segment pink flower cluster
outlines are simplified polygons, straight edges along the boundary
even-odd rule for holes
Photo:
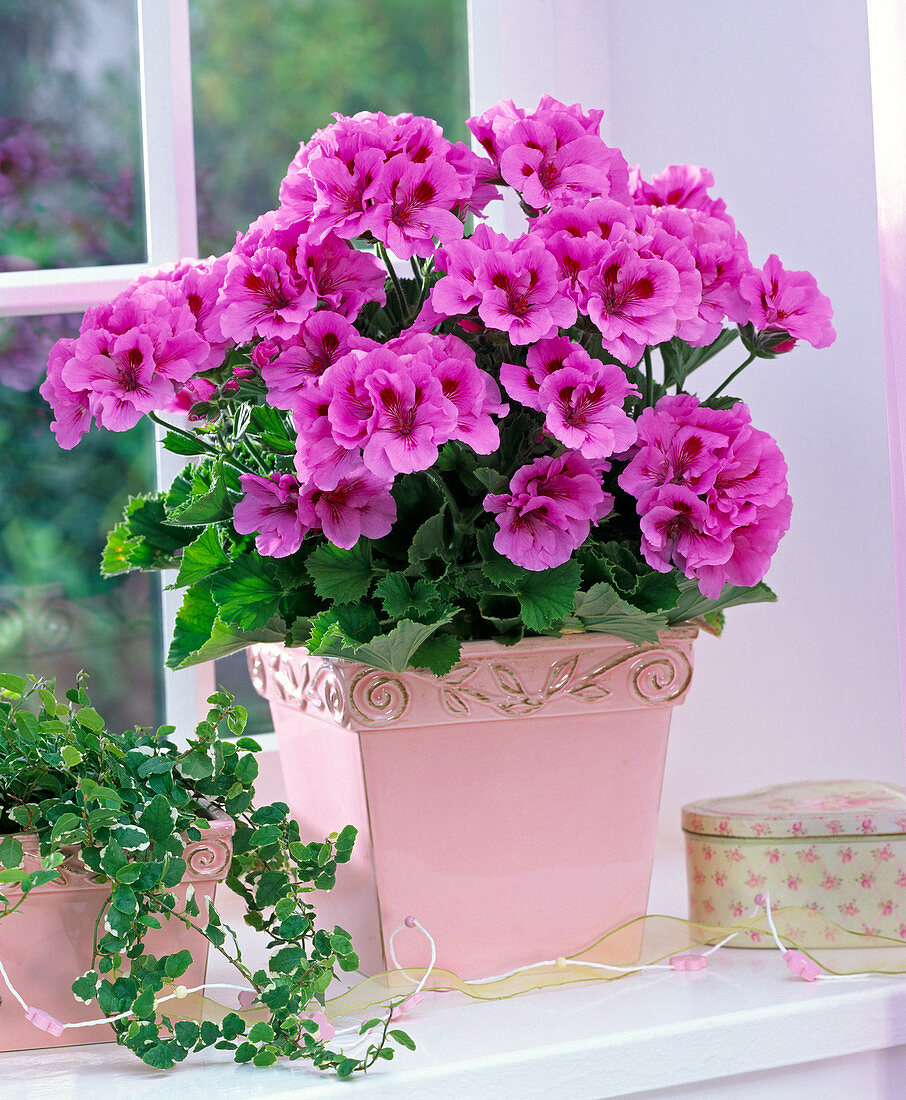
[[[496,381],[477,366],[473,350],[456,336],[405,335],[384,345],[358,346],[338,357],[315,382],[296,392],[292,415],[298,435],[296,470],[325,490],[333,487],[338,477],[362,466],[391,482],[397,473],[410,473],[430,468],[437,459],[440,446],[450,440],[461,440],[478,453],[491,454],[499,445],[499,431],[491,416],[507,413]]]
[[[350,475],[339,479],[331,489],[320,489],[313,482],[303,486],[290,474],[275,474],[268,477],[244,473],[239,479],[245,494],[234,508],[233,525],[240,534],[256,533],[256,549],[264,556],[285,557],[298,550],[305,535],[312,531],[321,531],[335,545],[349,550],[362,536],[375,539],[388,534],[396,518],[396,504],[389,491],[389,483],[361,467]]]
[[[519,108],[510,100],[500,102],[481,115],[469,119],[466,124],[498,168],[501,178],[520,194],[526,205],[537,210],[600,196],[610,196],[629,203],[627,164],[619,150],[607,147],[598,135],[603,111],[595,110],[585,113],[577,103],[569,106],[545,95],[533,113]]]
[[[672,166],[648,184],[634,171],[632,192],[611,188],[605,196],[573,186],[569,199],[547,195],[546,212],[532,219],[527,233],[514,242],[480,225],[469,239],[453,242],[437,252],[436,266],[443,273],[418,321],[426,328],[446,318],[471,315],[486,326],[506,333],[513,344],[525,345],[549,337],[587,317],[601,335],[602,347],[626,366],[636,366],[646,348],[677,337],[696,347],[712,343],[727,321],[775,330],[788,323],[818,348],[833,340],[830,303],[807,273],[785,272],[773,256],[762,272],[752,267],[745,242],[726,213],[724,203],[707,195],[712,174],[694,166]],[[503,139],[524,124],[498,108],[481,127],[472,119],[474,132],[503,166],[508,150]]]
[[[326,307],[346,317],[356,317],[366,301],[384,302],[384,270],[374,256],[354,249],[334,233],[315,234],[304,221],[278,224],[276,212],[270,212],[257,220],[237,241],[229,256],[220,301],[222,308],[220,327],[224,336],[242,345],[256,337],[290,339],[296,337],[316,309]]]
[[[623,410],[625,398],[638,392],[619,367],[593,359],[583,348],[564,336],[541,340],[528,350],[526,367],[504,362],[500,369],[500,379],[508,394],[525,406],[545,413],[545,427],[552,437],[588,459],[603,459],[628,449],[636,440],[637,432],[635,423]]]
[[[39,390],[55,412],[51,426],[61,447],[69,450],[77,444],[94,419],[100,427],[122,432],[134,426],[144,414],[169,408],[188,381],[222,352],[223,341],[210,318],[209,308],[219,288],[218,264],[213,263],[182,272],[175,271],[138,283],[107,304],[87,310],[77,338],[60,340],[51,351],[46,379]]]
[[[620,486],[636,498],[642,534],[641,550],[648,564],[663,573],[676,566],[688,577],[695,577],[704,596],[717,599],[725,583],[749,587],[761,581],[783,534],[788,529],[792,505],[787,489],[786,465],[775,441],[767,433],[751,427],[749,410],[740,402],[725,412],[703,407],[693,395],[664,396],[655,407],[645,409],[637,422],[639,437],[636,453],[618,478]]]
[[[279,225],[302,220],[309,224],[313,240],[320,241],[330,232],[345,240],[370,234],[402,259],[434,254],[434,237],[444,243],[462,237],[464,215],[481,210],[487,202],[500,196],[488,182],[494,174],[494,168],[464,145],[446,140],[439,125],[431,119],[405,114],[390,117],[380,113],[361,112],[350,118],[337,114],[335,123],[316,133],[308,143],[301,146],[280,188]]]
[[[498,531],[494,539],[495,550],[527,570],[539,571],[555,567],[566,562],[588,537],[592,523],[600,522],[613,508],[614,498],[602,489],[600,472],[577,452],[567,452],[558,457],[540,457],[517,471],[511,480],[508,493],[487,495],[484,500],[484,509],[497,516]]]

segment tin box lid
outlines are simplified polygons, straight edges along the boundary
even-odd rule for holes
[[[682,825],[686,832],[706,835],[740,837],[813,837],[906,834],[906,792],[901,786],[864,780],[839,780],[795,783],[774,786],[737,796],[704,800],[686,805],[682,812]]]

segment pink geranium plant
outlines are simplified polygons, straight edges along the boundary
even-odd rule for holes
[[[525,634],[602,629],[642,643],[669,625],[695,620],[719,631],[723,607],[774,597],[762,580],[790,520],[791,504],[781,450],[727,389],[745,366],[786,353],[802,340],[820,349],[834,341],[830,304],[808,272],[787,270],[773,253],[759,269],[704,167],[673,165],[648,180],[600,136],[602,114],[545,97],[533,112],[506,101],[467,121],[480,152],[447,140],[431,118],[365,112],[336,119],[300,147],[279,190],[279,205],[256,220],[226,255],[148,273],[111,303],[87,311],[78,337],[54,346],[42,392],[52,407],[59,446],[71,449],[92,426],[124,432],[146,416],[164,427],[163,446],[190,459],[169,490],[131,501],[103,556],[106,573],[174,567],[185,596],[168,662],[175,667],[224,654],[257,640],[279,640],[397,670],[410,665],[445,674],[458,659],[461,640],[491,637],[513,643]],[[747,353],[704,398],[687,392],[689,376],[739,340]],[[486,208],[508,187],[526,215],[524,231],[508,237],[487,225]]]

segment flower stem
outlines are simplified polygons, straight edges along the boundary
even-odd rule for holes
[[[171,431],[192,441],[211,453],[217,453],[217,448],[201,438],[194,433],[167,422],[157,415],[154,411],[148,413],[148,418],[168,431]]]
[[[644,351],[645,371],[645,402],[646,406],[650,407],[654,405],[654,387],[653,372],[650,348],[646,347]]]
[[[378,243],[377,250],[387,270],[395,291],[399,310],[399,320],[402,326],[405,322],[407,312],[405,295],[401,284],[388,253],[386,249],[382,244]]]
[[[459,525],[462,519],[460,510],[448,487],[441,477],[432,468],[421,471],[427,478],[441,493],[445,501],[450,508],[455,523]]]
[[[753,351],[745,361],[736,368],[705,400],[704,404],[718,396],[746,366],[747,366],[757,357]]]

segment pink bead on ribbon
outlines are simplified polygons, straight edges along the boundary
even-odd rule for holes
[[[35,1007],[29,1007],[26,1013],[26,1019],[30,1022],[37,1028],[55,1037],[59,1037],[63,1035],[64,1026],[62,1022],[45,1011]]]
[[[815,981],[821,973],[821,969],[816,963],[801,952],[796,950],[788,950],[784,956],[787,967],[805,981]]]
[[[670,964],[674,970],[690,972],[706,969],[708,964],[705,956],[693,953],[686,953],[673,956],[669,959]]]
[[[416,1007],[423,1001],[423,997],[421,993],[414,993],[405,999],[391,1011],[391,1020],[395,1020],[403,1016]]]

